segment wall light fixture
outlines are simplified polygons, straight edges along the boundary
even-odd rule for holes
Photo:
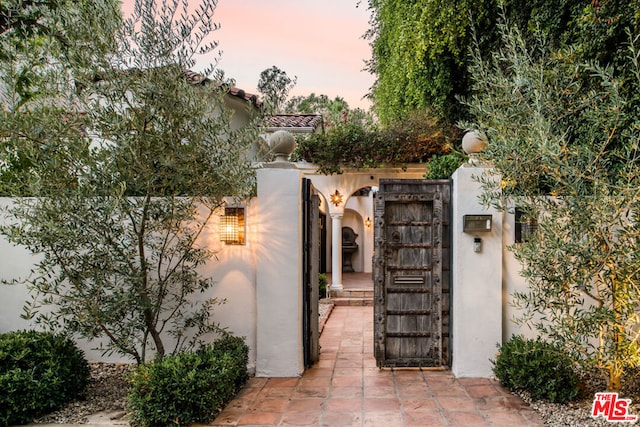
[[[341,195],[337,189],[336,189],[334,195],[333,193],[330,197],[331,203],[332,203],[336,206],[338,206],[342,203],[343,199],[342,193]]]
[[[220,215],[220,241],[222,241],[229,245],[243,245],[245,242],[245,222],[244,207],[226,207],[224,215]]]

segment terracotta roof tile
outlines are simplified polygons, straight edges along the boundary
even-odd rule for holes
[[[266,126],[269,128],[309,128],[315,130],[319,127],[323,127],[323,120],[322,115],[318,114],[278,114],[266,118]]]
[[[248,93],[241,89],[234,86],[230,86],[228,90],[228,94],[242,99],[248,102],[250,102],[257,107],[261,107],[262,103],[259,99],[257,95]],[[191,70],[185,70],[184,73],[186,77],[189,82],[195,85],[204,85],[208,83],[213,83],[213,81],[207,77],[201,74]],[[218,82],[216,86],[220,87],[224,86],[224,83]]]

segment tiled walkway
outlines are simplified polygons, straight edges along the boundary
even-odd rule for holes
[[[407,370],[381,370],[376,367],[373,351],[373,307],[335,307],[320,337],[321,351],[320,360],[300,378],[252,378],[241,392],[210,425],[221,426],[246,426],[250,425],[287,426],[365,426],[385,427],[406,426],[542,426],[540,418],[518,398],[512,395],[493,380],[485,379],[455,379],[449,371]]]

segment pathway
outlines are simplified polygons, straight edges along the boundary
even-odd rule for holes
[[[377,426],[383,427],[426,426],[543,426],[542,422],[536,413],[517,397],[512,395],[492,379],[455,379],[449,371],[437,371],[414,369],[377,369],[373,353],[373,308],[365,306],[336,306],[324,327],[320,340],[321,347],[320,360],[300,378],[252,378],[236,398],[208,425],[219,426]]]

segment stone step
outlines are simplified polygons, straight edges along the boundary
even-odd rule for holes
[[[331,298],[373,298],[375,292],[371,289],[344,289],[342,290],[331,290],[330,293]]]
[[[369,288],[367,289],[354,289],[332,290],[330,292],[330,300],[337,306],[373,306],[373,301],[374,291]]]
[[[335,306],[373,306],[373,297],[369,298],[332,298],[331,300]]]

